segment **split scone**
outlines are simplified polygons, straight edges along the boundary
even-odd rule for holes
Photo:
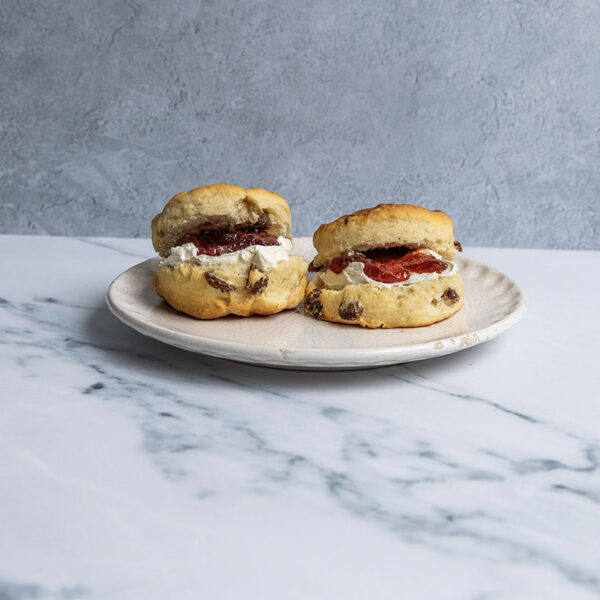
[[[311,263],[311,269],[319,274],[310,282],[304,301],[305,312],[318,319],[373,328],[415,327],[431,324],[450,317],[464,305],[464,290],[462,280],[452,259],[461,246],[454,238],[452,221],[445,213],[407,204],[381,204],[375,207],[344,216],[331,223],[321,225],[314,234],[313,243],[318,253]]]
[[[302,299],[306,285],[307,263],[303,257],[290,254],[291,246],[291,218],[288,204],[281,196],[258,188],[247,190],[234,185],[214,184],[175,195],[152,221],[152,239],[155,250],[163,257],[153,280],[155,291],[174,308],[200,319],[211,319],[229,315],[271,314],[296,307]]]

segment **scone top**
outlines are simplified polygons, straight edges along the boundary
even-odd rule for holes
[[[159,254],[164,255],[184,234],[216,230],[230,230],[255,227],[277,236],[291,237],[291,217],[288,204],[280,195],[258,188],[248,189],[226,184],[214,184],[177,194],[172,197],[161,212],[153,218],[151,227],[153,246]]]
[[[437,210],[431,211],[422,207],[406,204],[380,204],[375,207],[358,211],[352,214],[343,216],[330,223],[320,225],[313,237],[313,243],[318,253],[312,263],[317,268],[325,265],[334,257],[346,254],[351,251],[359,252],[371,249],[406,246],[414,249],[427,248],[439,253],[444,259],[451,260],[456,252],[452,220],[444,212]]]

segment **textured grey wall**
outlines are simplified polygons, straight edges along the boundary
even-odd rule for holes
[[[469,245],[599,248],[600,145],[600,3],[594,0],[492,1],[262,1],[258,2],[170,0],[130,1],[55,0],[47,1],[2,0],[0,7],[0,232],[148,236],[150,219],[174,193],[207,183],[226,182],[263,187],[280,193],[292,204],[295,234],[308,236],[320,222],[380,202],[409,202],[446,210],[455,220],[458,239]]]

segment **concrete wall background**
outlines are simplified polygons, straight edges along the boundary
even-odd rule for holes
[[[458,239],[468,245],[568,248],[600,248],[600,3],[590,0],[431,1],[267,0],[257,2],[172,0],[51,0],[47,1],[3,0],[0,6],[0,232],[127,236],[149,236],[149,220],[175,192],[216,181],[264,187],[282,194],[291,203],[296,235],[310,235],[319,223],[379,202],[409,202],[445,210],[454,218]]]

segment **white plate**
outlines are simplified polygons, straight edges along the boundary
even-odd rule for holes
[[[527,310],[527,301],[520,287],[503,273],[485,264],[459,256],[456,261],[465,285],[465,307],[449,319],[426,327],[372,330],[320,321],[304,315],[300,308],[270,316],[230,317],[207,321],[197,320],[173,309],[155,294],[151,281],[159,259],[154,258],[138,264],[119,275],[109,287],[107,298],[109,308],[120,320],[143,334],[180,348],[217,357],[253,364],[292,369],[324,369],[328,370],[366,368],[405,362],[444,355],[490,340],[518,322]],[[295,238],[293,251],[311,260],[315,253],[310,238]]]

